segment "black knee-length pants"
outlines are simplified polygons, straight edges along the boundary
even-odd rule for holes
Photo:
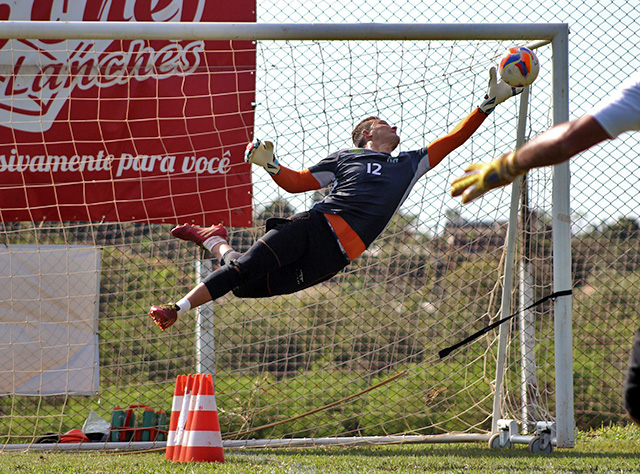
[[[336,237],[323,214],[316,211],[311,210],[294,215],[291,219],[282,219],[246,252],[242,254],[234,251],[227,252],[223,257],[223,265],[208,276],[204,282],[214,300],[230,291],[240,297],[265,297],[292,293],[314,285],[332,277],[345,267],[349,262],[339,245]]]

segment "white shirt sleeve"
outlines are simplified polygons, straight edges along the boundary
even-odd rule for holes
[[[631,76],[613,93],[597,105],[586,114],[593,116],[611,137],[614,138],[627,131],[636,130],[640,130],[640,72],[636,72]]]

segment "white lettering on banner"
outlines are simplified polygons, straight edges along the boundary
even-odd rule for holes
[[[15,149],[12,148],[10,156],[0,155],[0,172],[23,172],[27,171],[32,172],[70,172],[101,171],[110,170],[114,157],[113,155],[106,155],[102,149],[96,156],[90,155],[74,155],[70,157],[57,155],[37,155],[33,156],[27,155],[19,155]]]
[[[129,43],[128,51],[106,52],[112,40],[0,40],[0,104],[0,124],[17,130],[42,133],[49,130],[74,88],[108,87],[127,83],[133,80],[164,79],[174,75],[189,75],[199,67],[204,49],[204,41],[171,43],[157,50],[148,47],[144,41],[134,40]],[[145,0],[76,0],[73,8],[69,8],[66,0],[50,0],[36,5],[37,0],[22,0],[9,6],[8,20],[89,21],[123,21],[198,22],[202,17],[205,1],[165,0],[161,2]],[[14,48],[13,42],[21,43],[19,48]]]
[[[48,173],[65,172],[108,171],[112,169],[115,160],[117,164],[115,176],[120,178],[126,171],[133,170],[138,174],[142,172],[151,174],[156,173],[175,173],[177,156],[169,155],[140,155],[136,156],[126,153],[117,158],[110,154],[106,154],[102,149],[97,155],[74,155],[70,156],[62,155],[19,155],[16,149],[12,149],[10,155],[0,155],[0,172],[12,172],[23,173],[27,171],[33,173],[44,172]],[[211,174],[228,174],[231,168],[231,151],[225,151],[222,158],[216,157],[202,157],[189,156],[183,157],[182,173]]]
[[[4,83],[4,87],[0,88],[0,101],[10,104],[14,115],[12,122],[14,128],[21,123],[29,128],[39,125],[31,120],[22,123],[18,118],[32,116],[34,112],[25,107],[24,101],[31,105],[36,102],[40,103],[40,113],[44,116],[48,116],[52,107],[57,112],[75,87],[85,90],[95,86],[105,88],[126,83],[132,80],[142,81],[150,78],[163,79],[177,74],[188,75],[194,72],[200,64],[200,52],[204,51],[204,43],[196,40],[185,45],[169,44],[157,51],[145,46],[141,40],[131,41],[128,51],[110,53],[97,58],[93,56],[86,50],[72,52],[68,61],[48,64],[41,66],[26,63],[27,57],[17,55],[11,73],[8,77],[0,74],[0,82]],[[33,98],[47,97],[51,100],[38,101]]]
[[[213,158],[189,156],[185,157],[182,166],[182,173],[189,173],[194,171],[199,174],[202,174],[206,172],[209,174],[227,174],[230,170],[230,159],[231,153],[228,151],[224,153],[222,158],[214,157]]]
[[[149,21],[163,22],[174,21],[199,21],[202,15],[205,0],[192,1],[178,0],[151,1],[147,0],[75,0],[71,9],[68,0],[20,0],[16,5],[12,5],[12,14],[9,19],[25,19],[47,21],[72,21],[76,20],[93,21]],[[39,3],[38,8],[35,7],[35,3]]]
[[[103,87],[125,84],[132,79],[142,81],[149,78],[163,79],[176,74],[188,75],[195,71],[200,64],[200,52],[204,51],[204,43],[200,41],[194,41],[186,45],[174,44],[167,45],[159,50],[155,50],[144,46],[144,42],[135,40],[131,43],[128,52],[115,52],[104,55],[97,62],[94,57],[83,61],[72,58],[67,65],[60,64],[50,65],[42,69],[40,74],[35,74],[33,82],[35,92],[40,92],[44,87],[36,89],[41,83],[49,85],[48,90],[55,93],[64,88],[72,88],[88,89],[94,86]],[[64,82],[52,82],[50,78],[40,82],[40,76],[44,76],[48,72],[47,68],[51,68],[51,76],[65,78]],[[9,95],[12,91],[7,88],[5,92],[5,96]],[[21,73],[14,68],[14,75]]]
[[[116,177],[122,176],[123,171],[131,169],[137,171],[154,172],[156,162],[160,163],[159,170],[166,172],[171,172],[175,171],[175,164],[176,156],[142,155],[135,156],[128,154],[123,154],[119,161]]]

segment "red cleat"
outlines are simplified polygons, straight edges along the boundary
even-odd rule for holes
[[[228,233],[225,227],[221,225],[215,225],[208,227],[201,227],[188,224],[176,227],[171,230],[172,236],[184,240],[191,241],[202,247],[204,242],[211,237],[217,236],[225,240],[228,238]]]
[[[165,330],[174,324],[177,319],[178,315],[177,311],[177,307],[174,302],[169,304],[165,304],[158,306],[152,306],[149,312],[149,314],[153,320],[154,320],[155,324],[159,326],[161,330]]]

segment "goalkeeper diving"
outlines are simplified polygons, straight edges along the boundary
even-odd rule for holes
[[[584,115],[574,120],[554,126],[525,144],[517,150],[502,155],[489,163],[470,164],[463,175],[452,182],[451,189],[452,197],[461,196],[463,204],[470,202],[492,189],[509,184],[532,168],[558,164],[568,160],[575,155],[603,141],[616,138],[624,132],[640,130],[640,72],[636,72],[623,83],[613,94],[606,98]],[[634,339],[628,366],[624,389],[624,397],[625,407],[631,419],[640,425],[640,327]],[[608,163],[603,159],[601,163]]]
[[[307,211],[296,214],[289,218],[267,221],[267,232],[244,253],[236,252],[227,241],[227,231],[222,225],[200,226],[187,224],[175,227],[171,232],[174,237],[193,242],[208,249],[222,264],[181,299],[176,302],[151,307],[149,314],[161,329],[165,330],[190,310],[231,292],[238,297],[265,297],[292,293],[330,279],[365,251],[385,228],[418,179],[436,166],[449,154],[464,143],[480,126],[495,107],[521,91],[497,79],[496,69],[491,68],[486,99],[446,135],[436,139],[424,148],[392,155],[400,141],[397,128],[376,116],[367,117],[355,126],[352,132],[353,147],[334,152],[307,169],[295,171],[280,163],[276,157],[273,142],[256,140],[248,144],[245,154],[246,161],[263,168],[284,191],[295,193],[317,190],[331,185],[329,193]]]

